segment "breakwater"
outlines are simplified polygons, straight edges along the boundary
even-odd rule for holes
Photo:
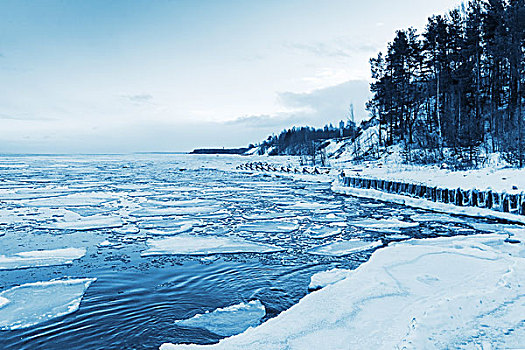
[[[338,181],[342,187],[350,187],[360,189],[370,189],[392,194],[427,200],[433,202],[447,204],[452,204],[461,207],[471,207],[487,209],[499,212],[520,215],[525,215],[525,192],[508,193],[489,190],[465,189],[457,188],[455,189],[412,183],[354,176],[340,176]]]
[[[267,172],[278,172],[296,174],[314,174],[318,175],[330,173],[330,168],[305,166],[300,167],[288,166],[274,165],[264,162],[249,162],[237,166],[236,169],[239,170],[262,171]]]

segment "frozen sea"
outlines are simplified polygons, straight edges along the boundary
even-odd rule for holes
[[[264,322],[296,304],[308,293],[311,275],[334,269],[353,270],[368,259],[374,250],[398,240],[483,233],[498,229],[498,225],[488,221],[431,213],[401,206],[332,194],[329,183],[303,177],[295,178],[271,174],[232,171],[237,164],[255,160],[244,157],[168,154],[59,156],[0,156],[0,349],[157,349],[163,342],[209,344]],[[297,159],[277,157],[263,160],[296,165]]]

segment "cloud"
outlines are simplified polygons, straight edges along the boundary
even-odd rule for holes
[[[225,122],[224,124],[229,125],[237,125],[246,126],[254,128],[271,128],[278,129],[285,125],[300,121],[296,115],[288,113],[280,113],[275,115],[257,115],[243,116],[230,121]]]
[[[280,130],[294,126],[302,126],[307,125],[316,127],[346,119],[349,115],[350,104],[354,104],[354,112],[356,123],[369,117],[365,109],[365,104],[369,97],[368,82],[363,80],[352,80],[344,83],[306,93],[282,92],[278,94],[278,100],[283,108],[289,111],[268,115],[259,115],[243,116],[225,123],[228,125],[238,125],[247,128],[262,129],[271,130],[271,132],[279,132]]]
[[[36,121],[40,120],[42,121],[53,120],[57,120],[53,118],[43,117],[38,117],[33,115],[29,115],[1,114],[0,112],[0,119],[5,120],[9,120],[30,121]]]
[[[152,95],[148,94],[135,94],[133,95],[122,95],[123,98],[133,103],[141,104],[144,103],[148,103],[152,101],[153,97]]]
[[[300,51],[312,54],[316,56],[324,57],[347,58],[353,57],[357,53],[372,53],[377,51],[377,47],[369,43],[352,43],[345,39],[340,39],[330,42],[302,43],[285,43],[283,47],[296,51]]]

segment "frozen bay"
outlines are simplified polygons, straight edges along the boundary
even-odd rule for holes
[[[297,181],[291,176],[233,171],[236,165],[258,157],[171,155],[110,155],[104,156],[42,156],[0,157],[0,256],[12,266],[0,273],[0,308],[0,318],[9,319],[8,325],[27,324],[25,328],[6,327],[0,333],[0,348],[13,349],[36,347],[90,349],[110,344],[114,347],[156,349],[163,343],[185,343],[212,344],[230,335],[272,319],[297,303],[308,294],[312,275],[317,288],[338,281],[368,260],[375,250],[398,240],[413,238],[422,239],[492,232],[508,234],[507,226],[489,221],[429,214],[424,211],[332,194],[329,183],[310,182],[304,175]],[[66,278],[98,280],[80,293],[56,293],[57,312],[33,299],[38,294],[27,288],[25,298],[43,314],[57,317],[20,316],[10,311],[17,299],[7,293],[18,286]],[[284,165],[297,163],[297,158],[276,157],[271,159]],[[237,320],[241,327],[231,330],[227,320]],[[73,306],[66,314],[61,308],[71,302]],[[209,320],[213,320],[214,328],[209,327]]]

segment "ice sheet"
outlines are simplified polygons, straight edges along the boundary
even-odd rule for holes
[[[252,242],[238,238],[210,236],[194,236],[187,234],[182,234],[178,236],[162,239],[151,239],[147,241],[148,249],[142,252],[142,256],[171,254],[182,255],[204,255],[228,253],[271,253],[284,250],[278,247],[266,244]]]
[[[0,293],[0,300],[3,299],[10,301],[0,309],[0,330],[12,330],[16,329],[27,328],[54,318],[69,314],[78,310],[81,300],[86,290],[96,279],[92,278],[86,278],[82,279],[72,279],[29,283],[11,288]]]
[[[241,333],[250,327],[253,327],[259,324],[261,319],[265,316],[266,311],[264,305],[258,300],[254,300],[247,303],[241,303],[223,308],[219,308],[212,311],[196,315],[188,319],[175,321],[176,325],[185,327],[202,328],[219,335],[224,336],[230,336]]]

